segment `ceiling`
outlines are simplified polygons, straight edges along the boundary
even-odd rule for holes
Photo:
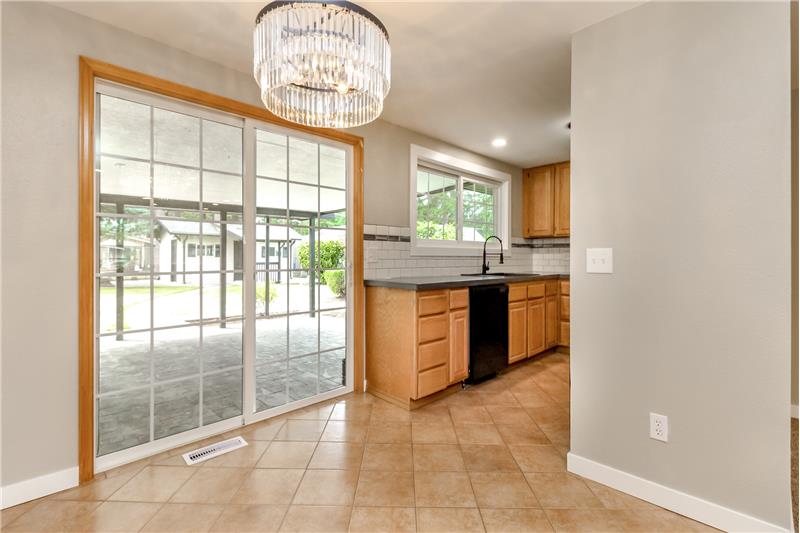
[[[591,1],[587,2],[359,2],[381,19],[389,31],[392,50],[392,86],[381,119],[523,168],[569,159],[570,67],[570,34],[635,6],[640,3]],[[59,6],[152,39],[246,73],[252,73],[252,27],[262,3],[216,2],[58,2]],[[492,148],[491,140],[502,136],[509,142],[504,148]]]

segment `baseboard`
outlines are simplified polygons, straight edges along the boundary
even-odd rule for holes
[[[791,417],[794,418],[799,418],[798,415],[798,405],[796,404],[792,404],[791,407]]]
[[[66,469],[19,482],[2,487],[0,507],[3,509],[52,494],[78,485],[78,466]]]
[[[728,532],[788,532],[788,530],[776,525],[682,492],[573,454],[568,452],[567,462],[569,471],[626,493],[664,508]]]

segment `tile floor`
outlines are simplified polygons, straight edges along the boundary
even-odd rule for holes
[[[249,446],[193,467],[184,466],[180,453],[198,447],[197,443],[98,475],[92,483],[3,511],[3,531],[201,532],[334,531],[454,531],[665,531],[680,532],[710,530],[703,525],[604,486],[565,472],[565,457],[569,444],[569,358],[561,354],[550,354],[518,366],[497,378],[410,413],[369,395],[351,395],[232,432],[248,439]]]

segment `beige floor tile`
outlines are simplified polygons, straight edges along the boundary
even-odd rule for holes
[[[372,411],[372,405],[368,404],[341,402],[335,405],[330,416],[330,420],[350,420],[355,421],[368,422],[370,419]]]
[[[569,413],[562,408],[557,406],[544,406],[546,407],[527,408],[526,411],[537,424],[569,423]]]
[[[180,533],[178,532],[195,533],[207,532],[223,511],[224,507],[220,505],[194,504],[179,504],[167,503],[158,512],[144,527],[141,532],[149,532]]]
[[[43,500],[36,500],[17,505],[6,509],[0,510],[0,529],[4,528],[22,515],[31,510]]]
[[[532,422],[532,420],[530,416],[524,408],[520,407],[492,406],[487,406],[486,408],[495,424],[528,424]]]
[[[520,469],[524,472],[566,472],[566,460],[563,454],[550,444],[543,445],[510,445],[509,449]]]
[[[464,471],[465,467],[460,448],[458,445],[444,444],[413,444],[413,451],[414,471]]]
[[[484,406],[451,406],[450,409],[451,416],[454,424],[470,424],[474,423],[489,424],[493,423],[492,417]]]
[[[613,525],[619,531],[640,533],[653,531],[674,533],[705,532],[717,531],[715,529],[685,517],[660,508],[649,510],[613,510],[609,511]]]
[[[109,497],[109,500],[122,501],[165,502],[198,470],[184,467],[164,466],[148,466],[143,469]]]
[[[129,478],[122,476],[109,478],[99,478],[74,488],[56,493],[50,497],[51,499],[62,500],[101,501],[106,499],[128,481]]]
[[[140,530],[146,523],[152,519],[163,505],[159,503],[127,502],[104,502],[90,514],[83,517],[76,522],[72,531],[112,533],[123,532],[135,532]]]
[[[454,427],[459,443],[463,445],[470,444],[498,445],[503,443],[502,437],[497,430],[494,424],[456,424]]]
[[[516,399],[522,407],[529,408],[537,408],[551,406],[555,406],[555,401],[546,393],[537,387],[529,387],[524,392],[515,390],[513,393]]]
[[[411,444],[367,444],[365,450],[362,464],[361,466],[362,470],[389,471],[409,472],[413,470],[412,448]]]
[[[373,421],[368,428],[367,442],[372,443],[411,443],[411,422],[395,422]]]
[[[514,395],[509,390],[505,390],[506,384],[501,382],[498,385],[504,390],[481,392],[478,393],[481,401],[484,406],[509,407],[516,407],[520,405]]]
[[[229,433],[230,437],[240,435],[249,442],[254,440],[263,441],[269,441],[275,438],[278,433],[283,427],[286,421],[284,418],[280,418],[261,422],[246,426],[238,430]]]
[[[355,498],[355,505],[361,507],[411,507],[415,506],[414,497],[414,479],[412,473],[395,472],[361,471]]]
[[[467,470],[472,471],[496,472],[507,471],[515,472],[519,471],[517,464],[507,447],[504,445],[461,445],[462,456]]]
[[[660,508],[645,501],[629,495],[602,484],[586,479],[582,479],[586,485],[607,509],[656,510]]]
[[[297,490],[293,500],[293,505],[317,505],[348,506],[352,505],[359,474],[357,470],[307,470]]]
[[[306,468],[315,450],[317,443],[313,442],[279,441],[273,441],[262,455],[256,466],[258,468],[278,468],[291,469],[298,468],[302,469]]]
[[[417,507],[476,507],[476,502],[469,476],[466,472],[416,472],[414,477],[415,485],[415,499]]]
[[[363,443],[366,439],[368,425],[363,422],[344,420],[346,421],[330,420],[320,438],[321,441],[332,442],[350,442]]]
[[[204,463],[198,463],[191,465],[187,465],[181,454],[173,455],[168,452],[166,453],[157,455],[151,458],[151,465],[156,466],[169,466],[191,468],[191,469],[200,468]]]
[[[418,531],[428,533],[451,533],[458,532],[462,533],[479,532],[485,531],[483,525],[480,513],[477,509],[457,508],[417,508],[417,517]]]
[[[355,533],[412,533],[416,531],[416,516],[414,508],[360,507],[355,507],[352,512],[350,522],[349,531]]]
[[[373,404],[371,422],[376,422],[380,421],[387,422],[411,422],[411,417],[410,412],[406,409],[393,405],[383,401],[380,401]]]
[[[447,424],[439,422],[412,422],[412,440],[414,443],[435,444],[456,444],[458,441],[452,425],[448,422]]]
[[[531,421],[526,424],[498,424],[496,427],[504,442],[509,445],[522,445],[549,444],[550,442],[544,433]]]
[[[248,476],[252,469],[246,468],[201,468],[187,481],[178,490],[169,501],[176,503],[193,503],[224,504],[230,501]]]
[[[255,466],[269,445],[270,441],[261,441],[254,440],[248,441],[248,445],[244,447],[213,458],[200,464],[204,467],[234,467],[251,468]]]
[[[539,508],[538,502],[525,479],[522,473],[508,472],[473,472],[469,474],[478,507],[495,508]]]
[[[335,404],[329,403],[330,404],[314,405],[291,412],[286,415],[287,419],[319,420],[327,420],[330,416]]]
[[[136,461],[104,472],[105,478],[108,479],[120,477],[130,479],[144,468],[150,464],[151,460],[150,457],[142,460]],[[190,450],[195,448],[189,448]]]
[[[333,442],[319,442],[308,466],[309,469],[360,469],[364,451],[364,445],[359,443]]]
[[[545,513],[553,528],[557,532],[577,532],[610,533],[622,531],[621,525],[618,519],[613,515],[613,511],[602,509],[546,509]]]
[[[599,499],[592,493],[579,477],[566,473],[526,473],[525,476],[543,508],[602,508],[603,506]]]
[[[288,506],[276,505],[228,505],[212,526],[209,531],[223,533],[266,533],[277,532],[286,513]]]
[[[539,426],[550,442],[555,445],[560,445],[569,446],[570,442],[570,427],[569,423],[541,423]]]
[[[462,391],[447,397],[440,401],[441,403],[449,407],[454,406],[481,406],[483,405],[479,395],[473,390],[465,390],[467,391]]]
[[[99,506],[101,502],[67,501],[46,500],[40,502],[31,509],[12,521],[9,525],[4,527],[2,531],[13,532],[22,532],[41,533],[55,531],[69,531],[74,530]]]
[[[326,421],[312,420],[287,420],[274,437],[274,440],[283,441],[308,441],[315,442],[319,440],[326,425]]]
[[[305,471],[300,469],[254,469],[247,477],[240,488],[231,501],[236,504],[290,504],[292,499]]]
[[[297,506],[293,505],[289,509],[284,519],[280,531],[285,532],[311,533],[320,532],[347,532],[351,511],[351,507],[313,506]]]
[[[539,533],[552,532],[553,530],[543,510],[534,509],[487,509],[483,508],[480,510],[487,533]]]
[[[446,423],[450,424],[451,420],[449,408],[439,402],[436,402],[411,411],[411,422]]]

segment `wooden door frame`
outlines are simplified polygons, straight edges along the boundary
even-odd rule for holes
[[[95,210],[94,129],[95,80],[100,79],[114,82],[244,117],[251,118],[347,144],[353,147],[352,214],[351,218],[353,241],[353,322],[354,392],[362,392],[364,381],[364,295],[363,272],[363,182],[364,148],[363,138],[337,130],[306,127],[283,120],[265,109],[104,62],[82,56],[79,59],[79,244],[79,333],[79,396],[78,400],[79,414],[79,481],[85,482],[94,478],[94,338],[95,332],[94,279],[95,250],[94,241]]]

